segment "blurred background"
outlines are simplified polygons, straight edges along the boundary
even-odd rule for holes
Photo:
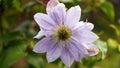
[[[38,12],[45,13],[46,13],[46,5],[48,1],[49,0],[0,0],[0,68],[67,68],[61,61],[60,59],[56,60],[55,62],[49,63],[47,62],[46,58],[46,54],[38,54],[33,52],[32,50],[34,46],[39,40],[33,38],[37,33],[39,31],[39,27],[38,26],[35,22],[33,18],[33,15]],[[100,53],[97,55],[93,57],[89,57],[83,58],[82,62],[74,62],[71,68],[120,68],[120,0],[58,0],[61,2],[65,4],[68,9],[73,6],[78,5],[82,8],[82,11],[81,20],[86,21],[87,18],[88,22],[92,22],[95,26],[94,30],[92,31],[94,32],[100,37],[100,39],[93,43],[100,49]]]

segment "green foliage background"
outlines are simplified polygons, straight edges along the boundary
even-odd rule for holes
[[[49,0],[0,0],[0,68],[67,68],[61,61],[60,59],[59,59],[52,63],[47,63],[46,57],[45,54],[38,54],[33,52],[32,50],[36,42],[40,40],[33,39],[33,38],[37,33],[39,31],[39,27],[38,26],[35,22],[33,18],[33,15],[38,12],[45,13],[46,13],[46,5],[48,1]],[[120,68],[120,0],[61,0],[59,1],[65,4],[67,8],[69,8],[76,5],[80,5],[82,9],[82,16],[81,20],[86,21],[86,19],[90,22],[92,22],[95,26],[94,30],[93,31],[99,35],[100,39],[95,42],[94,42],[98,48],[99,48],[100,52],[97,56],[91,57],[87,57],[83,59],[81,63],[79,62],[74,62],[74,64],[70,67],[73,68]]]

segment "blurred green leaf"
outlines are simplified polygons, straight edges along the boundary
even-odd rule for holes
[[[32,66],[28,68],[44,68],[44,63],[42,58],[38,55],[32,54],[34,55],[29,55],[28,58],[28,63]]]
[[[119,53],[120,51],[120,45],[119,43],[118,47]]]
[[[3,44],[2,46],[0,41],[0,53],[1,55],[3,48]]]
[[[25,52],[27,45],[25,43],[21,42],[15,42],[17,43],[12,43],[14,44],[10,46],[12,47],[10,47],[4,51],[1,57],[0,58],[0,68],[8,68],[9,67],[23,57],[27,55],[27,53]]]
[[[29,12],[31,9],[36,3],[34,2],[31,2],[27,3],[27,4],[23,6],[23,8],[25,12]],[[39,7],[41,6],[37,6]],[[38,9],[39,9],[40,8],[38,8]]]
[[[15,30],[16,31],[24,31],[28,30],[29,26],[31,23],[31,21],[29,20],[24,20],[26,21],[22,22],[23,23],[19,25]]]
[[[66,64],[65,66],[64,64],[61,60],[59,63],[59,68],[67,68]]]
[[[21,4],[20,0],[4,0],[4,4],[6,8],[11,9],[15,9],[19,11],[22,11]]]
[[[120,37],[120,30],[117,28],[118,27],[113,24],[111,24],[110,27],[112,27],[115,31],[117,36]]]
[[[88,6],[82,10],[84,11],[82,12],[86,13],[90,12],[92,9],[92,7],[90,6]]]
[[[13,0],[9,1],[11,0],[4,0],[4,3],[5,7],[10,9],[13,8],[13,3],[12,5]]]
[[[106,18],[103,14],[97,14],[99,15],[95,14],[97,15],[94,17],[95,24],[94,22],[95,26],[96,29],[95,30],[99,32],[101,32],[99,31],[103,32],[100,36],[101,39],[107,40],[109,38],[107,37],[112,37],[112,38],[116,37],[115,34],[116,34],[114,29],[112,27],[111,28],[109,24],[113,23],[107,19]]]
[[[107,16],[111,21],[114,21],[115,14],[114,13],[114,8],[112,4],[113,3],[111,3],[107,1],[103,3],[102,3],[100,7],[100,8]]]
[[[0,35],[0,40],[5,43],[7,44],[9,42],[16,39],[22,35],[21,32],[17,31],[13,32],[9,32],[3,35]]]
[[[118,42],[116,40],[109,38],[107,41],[108,46],[113,49],[117,48],[118,46]]]
[[[13,0],[13,7],[17,8],[16,9],[16,10],[21,11],[22,11],[21,4],[20,0]]]

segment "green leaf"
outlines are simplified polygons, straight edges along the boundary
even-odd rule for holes
[[[43,60],[40,56],[36,54],[31,54],[33,55],[29,55],[28,58],[28,63],[32,66],[29,68],[44,68],[45,65],[44,64]]]
[[[3,45],[2,44],[1,46],[2,42],[0,42],[0,54],[1,54],[3,49]]]
[[[120,45],[119,43],[118,47],[119,53],[120,51]]]
[[[117,28],[118,27],[113,24],[110,24],[110,28],[111,26],[115,31],[117,36],[120,37],[120,30]]]
[[[23,10],[28,13],[31,9],[32,11],[32,7],[37,3],[33,2],[30,2],[28,3],[23,6]],[[37,10],[40,9],[41,11],[40,7],[42,6],[36,6],[38,7]]]
[[[113,22],[107,21],[109,20],[105,17],[103,16],[105,15],[100,14],[96,16],[94,18],[95,23],[94,24],[96,29],[95,30],[95,31],[99,32],[97,33],[102,32],[100,36],[101,38],[102,39],[107,40],[110,36],[112,38],[116,37],[115,34],[116,36],[115,31],[112,27],[111,28],[109,24]]]
[[[99,49],[101,53],[100,52],[101,56],[101,60],[105,59],[107,51],[107,46],[106,42],[99,40],[98,39],[95,43],[95,44]]]
[[[23,57],[27,55],[26,51],[25,53],[26,47],[27,47],[25,43],[21,42],[17,42],[15,43],[10,47],[4,51],[3,52],[2,56],[0,58],[0,68],[8,68],[9,67]]]
[[[101,10],[107,15],[110,20],[111,18],[111,21],[114,21],[115,14],[114,13],[114,8],[112,4],[112,3],[105,1],[107,2],[102,3],[100,7]]]
[[[58,65],[59,67],[60,68],[66,68],[68,67],[64,64],[63,63],[61,60]]]
[[[116,40],[109,38],[107,41],[108,46],[113,49],[117,48],[118,46],[118,42]]]
[[[13,0],[13,7],[17,9],[18,11],[22,11],[21,3],[20,0]]]
[[[9,1],[11,0],[4,0],[4,4],[6,8],[7,7],[9,9],[13,8],[13,3],[12,5],[13,0]]]
[[[2,42],[6,43],[6,44],[11,41],[16,40],[16,38],[17,38],[22,35],[21,32],[17,31],[13,32],[9,32],[1,36],[0,35],[0,40],[2,40]]]
[[[82,12],[86,13],[90,12],[92,9],[92,7],[90,6],[88,6],[82,10],[84,11]]]
[[[16,31],[24,31],[28,30],[31,23],[31,21],[29,20],[24,20],[26,21],[22,21],[24,22],[18,26],[15,30]]]

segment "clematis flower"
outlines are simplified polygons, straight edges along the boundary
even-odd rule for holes
[[[46,36],[36,44],[33,50],[34,52],[39,53],[47,53],[47,58],[48,62],[52,62],[59,58],[61,59],[66,66],[70,67],[73,62],[76,61],[81,61],[82,58],[88,56],[93,56],[98,54],[99,50],[99,49],[92,43],[98,39],[98,37],[94,32],[93,34],[92,30],[94,26],[92,23],[80,21],[79,22],[81,14],[81,10],[80,6],[76,6],[72,7],[67,11],[65,5],[63,3],[59,3],[59,1],[57,0],[50,0],[47,5],[47,6],[46,10],[47,14],[41,13],[36,13],[34,16],[34,18],[36,22],[39,26],[40,27],[40,31],[38,33],[34,38],[40,39],[41,37]]]

